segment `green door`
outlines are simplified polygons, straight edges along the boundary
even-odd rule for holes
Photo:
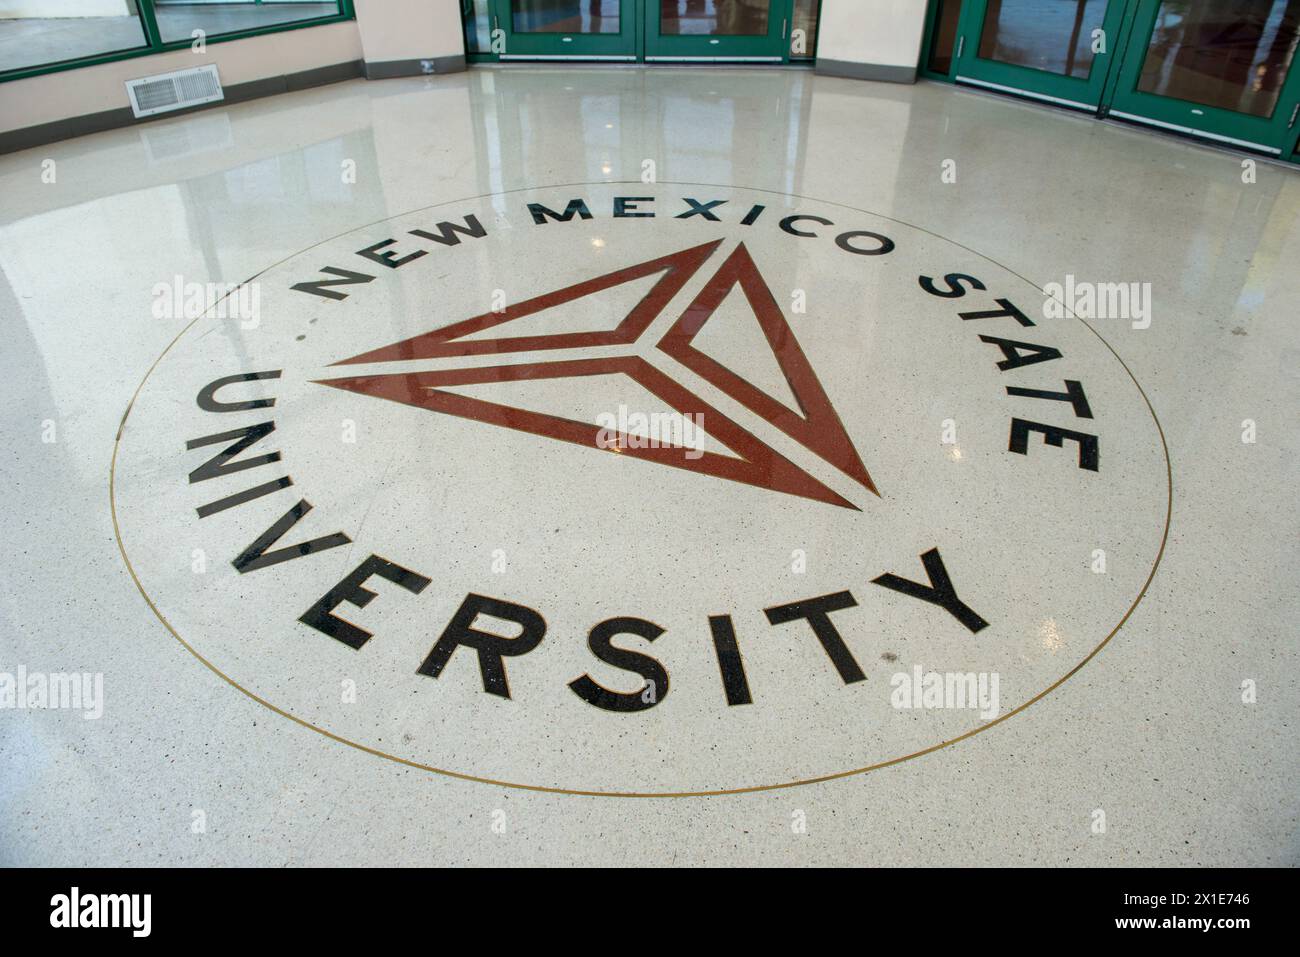
[[[620,60],[637,60],[637,33],[636,0],[493,0],[493,31],[504,43],[499,59]]]
[[[1294,148],[1297,117],[1300,113],[1300,70],[1292,68],[1300,29],[1300,2],[1296,0],[1139,0],[1130,40],[1111,105],[1112,116],[1196,134],[1285,156]]]
[[[1125,0],[966,0],[961,11],[954,68],[957,81],[1094,111],[1099,107],[1124,11]]]
[[[792,0],[644,0],[645,16],[645,60],[650,61],[736,61],[785,62],[788,58],[787,36],[790,26]]]

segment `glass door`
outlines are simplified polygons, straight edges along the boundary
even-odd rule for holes
[[[1300,108],[1300,70],[1293,69],[1300,32],[1300,0],[1140,0],[1128,49],[1112,102],[1111,115],[1285,155],[1292,151]]]
[[[789,52],[787,39],[790,28],[791,0],[645,0],[646,61],[762,61],[785,62]]]
[[[957,81],[1055,102],[1067,106],[1096,110],[1100,104],[1115,43],[1124,14],[1125,0],[966,0],[961,9],[954,68]],[[952,3],[945,4],[951,14]]]
[[[493,0],[493,39],[504,44],[498,51],[500,60],[529,59],[637,60],[635,4],[633,0]]]

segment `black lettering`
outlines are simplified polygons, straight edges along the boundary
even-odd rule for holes
[[[653,218],[655,215],[653,211],[638,211],[638,203],[654,202],[653,197],[615,197],[613,203],[613,214],[615,218]]]
[[[365,607],[376,597],[376,593],[364,587],[365,581],[376,575],[418,595],[432,582],[429,578],[409,570],[376,555],[372,554],[301,616],[299,621],[358,650],[372,637],[372,633],[333,615],[332,611],[345,601],[360,609]]]
[[[927,586],[900,577],[891,573],[882,575],[872,580],[876,584],[938,606],[948,611],[974,634],[988,626],[988,622],[976,613],[958,598],[937,548],[933,548],[920,556],[931,585]]]
[[[434,228],[438,230],[437,234],[418,229],[409,231],[409,234],[447,246],[455,246],[460,244],[460,234],[475,238],[482,238],[486,236],[486,231],[477,218],[472,214],[467,214],[464,218],[465,222],[464,226],[449,222],[439,222]]]
[[[1015,318],[1020,325],[1027,327],[1035,326],[1035,323],[1026,316],[1008,300],[999,298],[995,300],[1002,308],[998,310],[971,312],[958,314],[964,320],[975,320],[979,319],[1008,317]]]
[[[1056,348],[980,334],[980,341],[998,346],[1006,358],[996,364],[1000,371],[1006,371],[1035,363],[1054,360],[1062,357],[1062,353]]]
[[[569,201],[563,213],[558,213],[539,203],[529,203],[527,207],[535,224],[544,224],[548,218],[557,221],[567,222],[572,220],[575,214],[583,220],[591,220],[593,216],[583,199],[577,198]]]
[[[389,239],[357,251],[357,254],[378,263],[394,269],[428,254],[426,250],[418,250],[398,259],[394,251],[389,250],[380,252],[386,246],[394,245],[397,240]]]
[[[222,412],[245,411],[273,407],[276,401],[273,397],[240,402],[223,402],[215,399],[215,393],[223,387],[237,382],[256,381],[268,379],[279,379],[282,370],[273,370],[261,372],[244,373],[218,378],[201,389],[196,398],[197,405],[204,411],[213,412]]]
[[[276,429],[274,422],[270,421],[186,441],[186,450],[192,450],[203,446],[227,442],[232,444],[189,473],[188,481],[192,484],[281,460],[281,452],[274,451],[237,462],[232,462],[240,453]]]
[[[669,693],[669,676],[659,661],[645,654],[615,647],[612,642],[613,636],[621,634],[633,634],[652,642],[665,632],[655,623],[632,617],[619,617],[600,622],[591,630],[588,640],[589,648],[597,659],[621,669],[640,675],[646,683],[641,690],[629,693],[620,693],[606,689],[586,674],[569,683],[570,689],[587,703],[608,711],[626,713],[643,711],[653,707]]]
[[[327,287],[352,284],[368,283],[374,280],[375,276],[333,267],[322,267],[321,272],[343,277],[339,279],[329,280],[323,279],[298,283],[292,286],[292,290],[310,293],[325,298],[340,300],[347,298],[348,294],[335,291]]]
[[[846,685],[865,680],[865,676],[829,617],[829,613],[856,606],[856,601],[848,590],[841,592],[766,609],[765,613],[770,623],[774,625],[805,618]]]
[[[753,703],[736,637],[731,617],[727,615],[712,616],[708,618],[728,705],[733,706]]]
[[[1078,468],[1099,472],[1099,449],[1098,438],[1094,435],[1020,419],[1014,417],[1011,423],[1009,451],[1027,456],[1027,447],[1028,435],[1031,430],[1044,434],[1044,444],[1059,448],[1063,447],[1063,441],[1067,439],[1077,442],[1079,446]]]
[[[691,208],[674,218],[685,219],[700,215],[709,221],[718,222],[719,218],[710,211],[723,203],[727,200],[715,200],[703,203],[691,198],[684,198],[684,200]]]
[[[222,498],[210,503],[197,507],[196,512],[200,518],[205,518],[210,515],[272,493],[292,485],[292,480],[286,476],[245,490]]]
[[[304,498],[291,508],[244,551],[232,561],[232,565],[242,574],[345,544],[351,541],[347,535],[338,532],[296,545],[282,547],[273,551],[266,550],[275,543],[313,508]]]
[[[1056,392],[1008,386],[1007,391],[1009,395],[1069,402],[1078,418],[1094,418],[1081,383],[1076,380],[1064,380],[1066,392]]]
[[[896,245],[893,240],[886,236],[866,230],[857,230],[843,233],[836,237],[835,243],[842,249],[855,254],[869,256],[885,255],[893,251]],[[868,237],[878,244],[873,248],[860,248],[852,245],[850,241],[860,237]]]
[[[815,238],[817,234],[812,232],[796,229],[793,224],[802,221],[810,221],[829,226],[834,225],[832,221],[818,216],[810,215],[794,215],[782,219],[779,225],[782,230],[792,235],[805,238]]]
[[[923,289],[931,295],[942,298],[961,298],[969,291],[962,286],[962,282],[969,283],[975,290],[986,291],[987,287],[979,279],[965,274],[951,273],[944,276],[944,281],[949,287],[947,291],[939,289],[932,278],[927,276],[919,277],[918,282]]]
[[[416,673],[438,678],[457,648],[462,645],[474,649],[477,653],[484,689],[487,693],[510,699],[504,657],[523,655],[533,650],[546,634],[546,623],[539,613],[525,606],[471,593],[467,596]],[[517,637],[507,638],[473,629],[472,624],[479,613],[518,624],[521,630]]]

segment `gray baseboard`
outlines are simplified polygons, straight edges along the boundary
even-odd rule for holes
[[[364,66],[365,79],[376,80],[425,75],[442,74],[464,71],[466,67],[466,57],[462,54],[449,56],[388,61],[365,61]]]
[[[896,66],[880,65],[848,61],[817,58],[815,66],[815,74],[852,79],[909,84],[916,82],[917,70],[915,66]]]
[[[348,62],[231,85],[224,88],[224,100],[137,120],[129,106],[0,133],[0,154],[31,148],[92,133],[158,120],[282,93],[295,91],[360,77],[364,74],[362,61]]]

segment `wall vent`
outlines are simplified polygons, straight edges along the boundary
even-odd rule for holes
[[[134,116],[139,118],[224,99],[216,65],[208,65],[125,81]]]

